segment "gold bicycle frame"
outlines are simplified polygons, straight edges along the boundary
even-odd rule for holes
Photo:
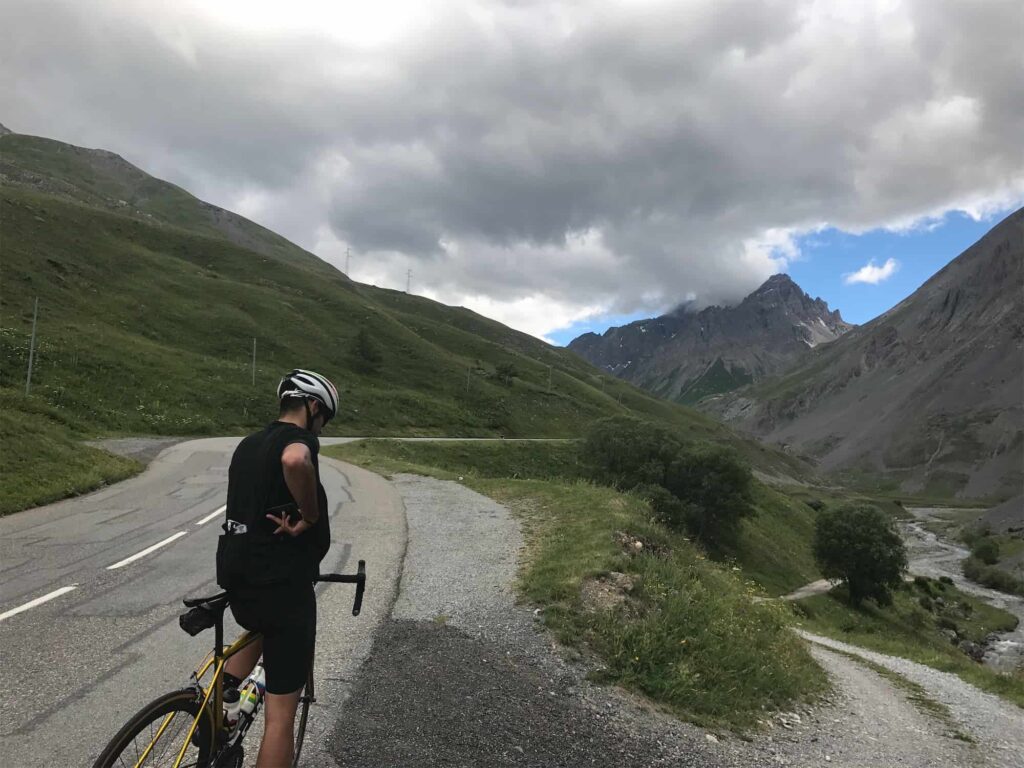
[[[215,735],[221,729],[223,722],[223,670],[227,660],[260,638],[261,634],[245,631],[227,648],[220,647],[220,651],[209,654],[195,674],[196,682],[201,681],[212,666],[215,670],[208,686],[203,689],[204,694],[201,706],[188,731],[173,767],[179,768],[201,718],[205,716],[206,710],[212,696],[214,720],[213,725]],[[141,768],[156,744],[177,713],[173,712],[167,715],[160,727],[134,767]]]

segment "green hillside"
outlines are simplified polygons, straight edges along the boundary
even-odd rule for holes
[[[596,370],[572,354],[473,313],[413,295],[357,284],[319,259],[253,223],[220,210],[217,221],[231,223],[228,233],[211,222],[211,207],[171,185],[152,179],[117,157],[29,136],[0,136],[2,292],[0,296],[0,385],[13,405],[24,387],[33,303],[38,296],[40,309],[32,396],[78,434],[231,434],[254,428],[273,416],[272,392],[282,371],[298,365],[320,370],[334,378],[343,393],[343,409],[329,431],[335,434],[574,437],[593,419],[619,412],[655,420],[701,438],[732,444],[756,466],[771,473],[806,476],[807,466],[732,432],[705,415],[657,399]],[[380,364],[369,364],[353,352],[355,337],[363,328],[381,354]],[[258,341],[255,385],[251,370],[253,337]],[[515,369],[512,379],[499,373],[506,365]]]

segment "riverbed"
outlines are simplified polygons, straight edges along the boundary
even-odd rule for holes
[[[924,527],[925,522],[946,520],[943,514],[949,511],[941,508],[907,508],[917,520],[900,522],[901,532],[906,542],[910,573],[936,579],[943,576],[949,577],[960,590],[978,597],[992,605],[1014,614],[1019,622],[1014,631],[1000,634],[999,639],[989,645],[983,660],[987,664],[1000,671],[1010,671],[1024,666],[1024,598],[1006,594],[980,585],[967,579],[962,573],[961,562],[970,554],[966,548],[941,538]]]

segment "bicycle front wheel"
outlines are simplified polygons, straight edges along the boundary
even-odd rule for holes
[[[298,722],[296,732],[294,753],[293,768],[298,767],[308,721],[308,717],[310,706],[315,700],[314,694],[313,673],[310,669],[306,683],[300,695],[298,706]]]
[[[174,764],[192,724],[200,712],[201,700],[194,689],[181,689],[161,696],[142,709],[125,724],[106,747],[92,768],[171,768]],[[181,768],[209,768],[214,751],[214,731],[212,717],[207,707],[200,717],[181,764]]]

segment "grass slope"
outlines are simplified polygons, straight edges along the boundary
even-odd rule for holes
[[[409,471],[461,481],[518,512],[528,543],[519,583],[520,595],[542,609],[545,623],[564,644],[587,649],[599,657],[599,678],[646,694],[687,719],[713,726],[748,727],[763,715],[763,708],[784,707],[826,688],[825,676],[789,628],[792,619],[786,605],[752,602],[757,586],[743,580],[730,566],[713,563],[684,537],[652,522],[649,506],[637,497],[575,479],[574,445],[567,443],[522,444],[398,443],[391,441],[367,441],[328,448],[324,453],[384,473]],[[600,584],[611,573],[624,574],[632,583],[618,603],[592,604],[581,595],[586,585]],[[639,551],[631,543],[642,541]]]
[[[36,402],[31,402],[28,410],[23,410],[26,401],[7,390],[0,390],[0,478],[0,515],[28,507],[55,501],[68,496],[86,492],[126,478],[142,470],[142,465],[135,461],[79,444],[61,421],[60,414]]]

